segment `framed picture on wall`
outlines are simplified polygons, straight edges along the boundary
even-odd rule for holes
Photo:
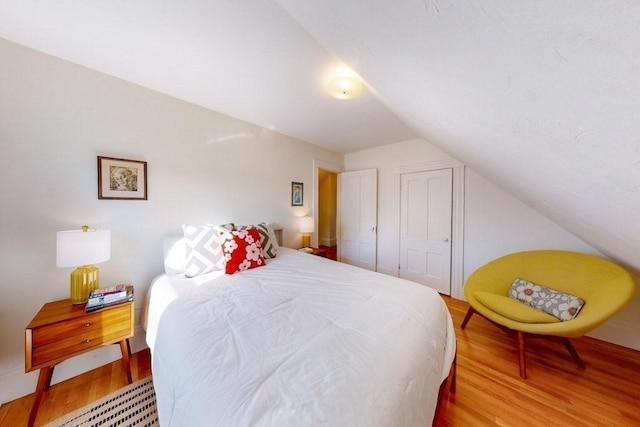
[[[303,183],[299,182],[292,182],[291,195],[291,206],[303,206]]]
[[[143,161],[131,160],[98,156],[98,199],[125,200],[147,200],[147,162]]]

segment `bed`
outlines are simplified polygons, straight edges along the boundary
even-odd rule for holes
[[[267,265],[234,274],[215,271],[189,278],[182,274],[163,274],[155,278],[149,290],[145,324],[147,341],[152,353],[152,369],[161,426],[427,426],[433,423],[438,401],[455,367],[455,336],[449,312],[438,293],[428,287],[280,246],[275,258],[265,260]]]

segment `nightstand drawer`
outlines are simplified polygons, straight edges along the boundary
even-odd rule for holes
[[[128,324],[130,320],[130,312],[131,308],[127,303],[120,306],[114,307],[110,309],[87,314],[81,317],[65,320],[42,327],[37,327],[32,330],[32,344],[34,349],[47,344],[63,340],[72,336],[86,334],[92,331],[101,331],[107,325],[111,326],[124,322]]]
[[[68,336],[65,338],[42,345],[33,347],[32,354],[32,369],[47,365],[53,364],[59,361],[101,346],[107,343],[120,341],[131,336],[132,326],[130,316],[120,321],[105,324],[100,328],[94,328],[79,334]]]

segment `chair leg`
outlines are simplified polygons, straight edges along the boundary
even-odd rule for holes
[[[468,309],[466,314],[461,325],[461,329],[464,329],[472,316],[476,311],[470,306]]]
[[[525,335],[522,331],[517,331],[518,351],[519,366],[520,374],[520,378],[527,379],[526,372],[526,367],[525,344]]]
[[[571,343],[568,338],[564,338],[564,342],[565,346],[572,357],[574,361],[575,361],[579,368],[585,369],[585,366],[583,362],[579,356],[577,352]]]

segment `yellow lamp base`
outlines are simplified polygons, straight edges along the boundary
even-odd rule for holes
[[[303,233],[302,238],[302,247],[310,247],[311,245],[311,235],[306,233]]]
[[[89,293],[93,290],[99,288],[99,269],[95,266],[89,265],[79,267],[71,273],[70,282],[70,298],[73,304],[83,304],[87,302]]]

